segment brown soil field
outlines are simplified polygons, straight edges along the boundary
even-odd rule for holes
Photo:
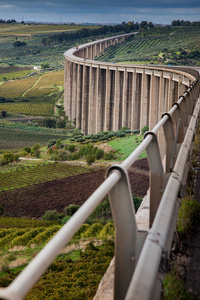
[[[87,199],[100,185],[104,180],[106,172],[104,168],[99,170],[90,172],[57,180],[50,181],[32,186],[29,187],[16,189],[12,191],[8,191],[0,194],[0,205],[2,205],[6,213],[13,217],[18,217],[41,218],[47,210],[53,210],[55,209],[60,212],[63,212],[64,208],[70,204],[74,203],[75,204],[82,205]],[[134,171],[130,171],[129,174],[131,189],[134,194],[141,197],[145,196],[149,186],[149,176],[145,174],[139,173]],[[141,162],[140,166],[142,169],[142,164]]]

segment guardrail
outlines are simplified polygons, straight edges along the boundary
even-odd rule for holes
[[[115,275],[114,298],[119,300],[124,299],[139,299],[143,300],[148,299],[158,299],[161,287],[159,279],[162,274],[162,256],[165,260],[169,255],[169,251],[171,244],[178,211],[180,205],[179,196],[180,189],[183,183],[183,179],[185,170],[189,157],[192,141],[200,111],[200,99],[196,100],[199,94],[199,79],[197,78],[173,106],[169,112],[164,114],[161,119],[152,131],[146,133],[143,141],[131,155],[123,162],[119,165],[113,165],[107,172],[105,181],[100,186],[30,263],[7,288],[0,289],[0,298],[16,300],[23,299],[28,292],[34,285],[49,266],[62,248],[67,244],[76,232],[97,206],[105,197],[108,193],[110,201],[116,230],[115,253]],[[146,148],[150,171],[150,225],[151,229],[147,232],[138,231],[132,199],[129,179],[127,171],[131,167],[138,157]],[[165,163],[163,168],[157,137],[157,132],[163,127],[167,146],[165,154]]]

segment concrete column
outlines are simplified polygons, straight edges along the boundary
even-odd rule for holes
[[[172,102],[177,102],[179,97],[178,93],[179,93],[178,87],[179,83],[175,81],[174,82],[174,94],[173,99],[174,101]]]
[[[157,124],[158,120],[158,108],[159,90],[159,78],[155,76],[152,74],[151,78],[151,82],[150,87],[151,85],[150,92],[150,109],[149,124],[149,128],[151,131],[156,124]]]
[[[132,99],[131,110],[131,130],[135,130],[139,128],[136,128],[135,119],[135,113],[136,97],[136,74],[135,69],[132,76],[132,96],[131,101]]]
[[[122,105],[122,127],[124,127],[128,125],[128,111],[127,113],[128,105],[128,101],[127,97],[128,93],[127,87],[128,89],[128,82],[127,69],[125,69],[124,73],[123,84],[123,88]]]
[[[68,74],[67,75],[68,69],[67,71],[68,64],[68,62],[65,57],[64,72],[64,109],[66,113],[67,109],[67,76]]]
[[[164,81],[165,81],[163,77],[161,76],[160,75],[159,82],[159,101],[158,106],[159,104],[158,115],[158,121],[159,121],[162,115],[166,110],[165,109],[165,85]]]
[[[92,60],[95,60],[95,45],[92,45],[91,50],[92,48]]]
[[[179,97],[183,95],[186,90],[187,89],[185,85],[183,85],[180,81],[179,86],[179,93],[178,91]]]
[[[81,129],[81,125],[82,109],[82,81],[83,67],[82,65],[78,65],[77,76],[77,98],[76,115],[76,128]]]
[[[131,72],[127,72],[127,85],[128,83],[127,90],[127,94],[128,92],[127,99],[127,125],[131,130],[131,124],[132,108],[132,89],[133,77],[133,73]]]
[[[110,117],[111,102],[111,98],[110,100],[111,94],[111,70],[110,72],[109,67],[107,67],[106,72],[106,89],[105,106],[105,110],[104,127],[104,131],[109,131],[111,130],[110,123],[111,119],[110,121],[111,115]]]
[[[89,93],[88,116],[88,134],[94,133],[94,104],[95,106],[94,97],[94,88],[95,80],[93,72],[93,68],[91,65],[90,68],[89,73],[90,71],[89,78]]]
[[[99,65],[96,69],[95,67],[95,88],[94,92],[95,104],[95,113],[94,111],[95,117],[95,133],[99,132],[98,131],[98,126],[99,116],[98,101],[99,95],[98,97],[99,93]]]
[[[149,92],[148,79],[148,75],[145,74],[143,70],[142,76],[141,93],[141,103],[140,120],[140,131],[144,126],[148,126],[148,119],[149,101]]]
[[[173,82],[171,74],[169,75],[168,88],[168,95],[167,106],[167,110],[168,112],[171,108],[174,101],[173,96],[174,82]]]
[[[102,127],[101,125],[102,123],[102,102],[101,104],[102,96],[102,75],[100,67],[98,70],[99,70],[98,75],[98,89],[97,106],[97,132],[100,132]]]
[[[113,126],[113,130],[116,131],[119,129],[119,111],[120,95],[120,78],[118,69],[116,67],[115,74],[115,93],[114,100],[115,98],[114,105],[114,111]]]
[[[88,68],[85,64],[83,67],[83,78],[82,95],[82,112],[81,129],[83,130],[84,134],[87,134],[88,132],[88,105],[89,87],[89,73]]]
[[[87,47],[88,51],[88,56],[87,57],[90,61],[92,59],[91,46]]]
[[[158,121],[160,120],[163,113],[166,112],[166,92],[165,79],[161,76],[160,75],[159,82],[159,104],[158,117]],[[164,157],[166,145],[163,128],[160,128],[159,132],[158,133],[158,139],[160,151],[161,157],[162,158]]]
[[[86,46],[83,50],[83,58],[86,58],[87,56],[87,50]]]
[[[67,108],[66,115],[68,116],[68,120],[71,121],[72,119],[72,80],[73,76],[72,78],[73,71],[72,66],[72,62],[68,61],[67,66]]]
[[[138,73],[136,73],[136,87],[137,87],[135,91],[135,100],[134,117],[134,129],[141,129],[140,126],[140,118],[141,102],[141,92],[142,74]]]
[[[76,113],[77,97],[77,64],[75,63],[73,63],[73,75],[72,90],[72,120],[73,122],[76,117]]]

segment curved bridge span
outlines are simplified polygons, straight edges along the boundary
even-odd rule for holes
[[[70,121],[76,121],[76,127],[80,129],[86,134],[96,133],[102,131],[116,131],[125,126],[129,127],[132,130],[141,129],[147,125],[151,130],[158,122],[164,112],[169,111],[172,105],[179,98],[195,79],[195,74],[190,74],[185,71],[167,67],[145,66],[140,66],[121,64],[100,62],[93,60],[102,52],[107,48],[117,43],[120,43],[134,35],[132,33],[97,41],[82,45],[77,49],[70,49],[64,53],[65,59],[65,75],[64,84],[65,88],[64,103],[64,108],[67,116]]]

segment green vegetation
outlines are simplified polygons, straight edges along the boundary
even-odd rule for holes
[[[190,233],[194,226],[194,223],[199,219],[200,209],[200,205],[195,199],[191,199],[193,198],[189,196],[182,199],[182,203],[179,211],[177,223],[177,231],[183,235]]]
[[[74,263],[68,254],[63,254],[58,258],[55,261],[50,267],[47,272],[43,275],[39,281],[26,297],[26,299],[42,299],[46,298],[51,299],[62,299],[66,298],[75,300],[82,299],[91,299],[93,298],[99,283],[109,264],[113,256],[113,243],[109,241],[97,248],[92,242],[87,246],[84,252],[81,252],[80,258],[76,259]],[[0,278],[0,286],[7,286],[20,271],[15,269],[13,271],[9,270],[9,272],[4,271]]]
[[[129,156],[136,148],[141,142],[143,139],[143,137],[142,136],[138,136],[132,135],[134,136],[124,137],[120,138],[122,139],[117,139],[109,142],[108,145],[109,145],[117,151],[116,155],[115,153],[116,159],[117,160],[123,160]],[[146,157],[146,152],[143,152],[139,157],[139,158],[143,158]]]
[[[164,289],[163,298],[166,300],[190,300],[194,299],[192,295],[189,293],[188,292],[184,285],[184,283],[174,268],[173,270],[165,276],[164,283]]]
[[[199,52],[200,32],[200,26],[156,26],[153,28],[140,30],[139,34],[132,37],[125,43],[121,44],[118,44],[106,49],[105,52],[101,53],[98,60],[102,61],[123,62],[153,64],[180,65],[194,65],[199,66],[200,50]]]
[[[15,169],[11,169],[6,171],[0,172],[0,192],[21,187],[23,186],[27,186],[44,182],[65,177],[79,174],[84,173],[88,171],[85,167],[68,165],[55,163],[50,163],[46,162],[44,163],[35,163],[28,166],[21,164]]]

